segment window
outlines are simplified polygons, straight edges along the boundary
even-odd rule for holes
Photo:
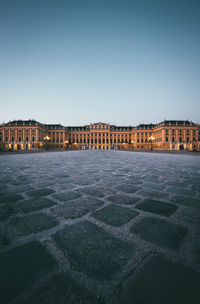
[[[8,141],[8,137],[6,137],[6,141]]]
[[[26,137],[26,141],[28,141],[28,137]]]
[[[166,137],[166,142],[168,142],[168,137]]]

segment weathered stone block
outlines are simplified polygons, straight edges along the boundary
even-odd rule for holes
[[[90,276],[95,279],[100,280],[111,280],[123,267],[127,262],[134,252],[134,246],[131,245],[123,241],[118,239],[109,233],[105,231],[97,226],[87,221],[84,221],[65,228],[54,235],[54,239],[59,246],[64,249],[67,255],[74,264],[81,270],[85,272]]]

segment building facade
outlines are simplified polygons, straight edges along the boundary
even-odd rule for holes
[[[200,125],[189,121],[171,120],[166,120],[156,124],[141,124],[135,127],[131,126],[117,126],[104,123],[92,123],[89,125],[68,127],[57,124],[52,125],[48,124],[43,124],[34,120],[15,120],[0,125],[0,147],[1,151],[10,150],[10,151],[19,150],[68,150],[81,149],[85,150],[89,149],[100,150],[143,150],[179,150],[200,151]]]

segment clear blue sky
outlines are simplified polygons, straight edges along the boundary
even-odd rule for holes
[[[16,119],[24,119],[33,118],[45,123],[61,123],[65,125],[80,125],[99,121],[122,125],[135,125],[142,123],[158,122],[164,119],[189,119],[200,123],[200,0],[187,0],[145,0],[132,1],[126,0],[88,0],[0,0],[0,122]]]

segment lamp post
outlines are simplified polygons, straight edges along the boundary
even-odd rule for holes
[[[50,138],[47,134],[44,138],[44,140],[46,144],[46,152],[48,149],[48,144],[50,140]]]
[[[152,136],[149,137],[149,141],[151,144],[151,152],[153,149],[153,144],[152,146],[153,140],[156,138]]]
[[[68,140],[65,140],[64,144],[65,142],[65,150],[67,150],[67,146],[69,142]]]

